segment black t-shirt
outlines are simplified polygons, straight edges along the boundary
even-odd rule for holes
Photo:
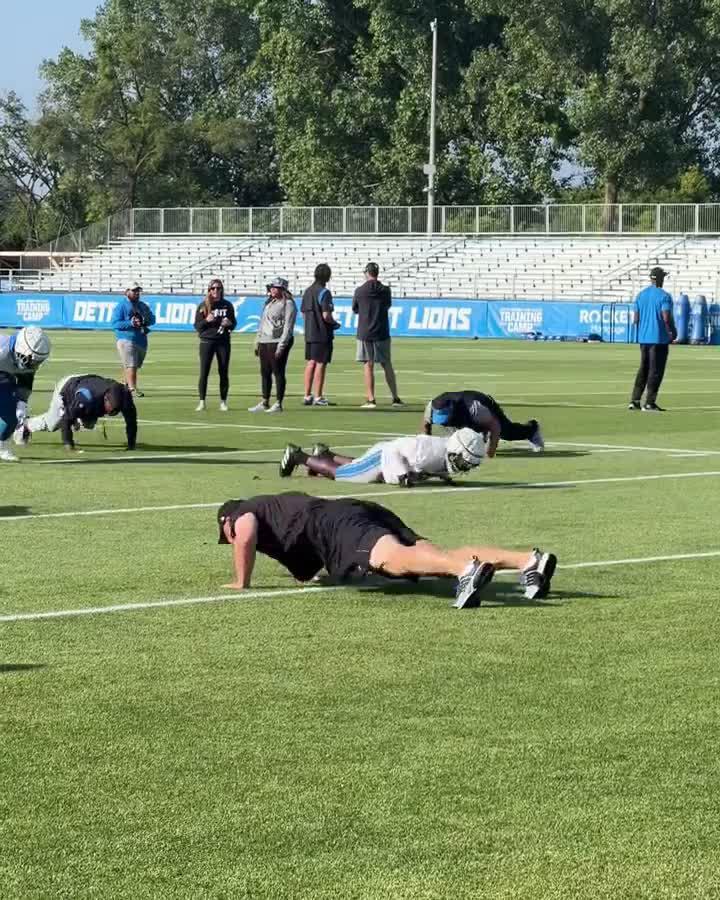
[[[244,514],[252,513],[258,521],[257,550],[281,563],[299,580],[308,581],[324,567],[331,576],[343,578],[355,571],[368,571],[369,556],[377,540],[385,534],[394,534],[402,543],[412,545],[419,537],[391,511],[371,502],[349,499],[327,500],[302,493],[290,492],[277,495],[263,495],[248,499],[227,501],[218,511],[219,543],[228,543],[223,530],[225,520],[231,521],[233,535],[235,521]]]
[[[62,442],[73,447],[72,425],[79,420],[86,427],[93,428],[98,420],[106,416],[104,401],[105,394],[114,385],[120,384],[114,380],[91,374],[70,378],[64,385],[61,392],[64,409],[64,414],[61,423]],[[137,434],[137,413],[131,393],[125,387],[124,394],[124,405],[120,411],[125,420],[128,449],[135,449]]]
[[[497,415],[497,404],[491,396],[475,391],[460,391],[456,392],[446,392],[436,397],[427,405],[425,413],[425,421],[429,423],[431,419],[432,409],[441,409],[450,408],[450,417],[444,424],[445,427],[458,429],[467,427],[476,430],[486,430],[488,426]]]
[[[303,294],[301,308],[304,319],[305,342],[310,343],[328,343],[334,340],[334,330],[331,324],[324,320],[323,313],[332,313],[334,309],[332,294],[329,289],[315,281]]]
[[[355,290],[352,303],[353,312],[358,314],[357,340],[374,341],[380,341],[387,340],[390,336],[390,328],[388,311],[392,305],[390,288],[377,280],[369,279]]]
[[[231,332],[236,326],[236,317],[233,304],[228,300],[224,298],[219,300],[211,300],[211,312],[213,317],[210,321],[206,317],[206,310],[204,301],[197,307],[194,326],[202,341],[229,341]],[[227,318],[230,322],[229,327],[221,326],[222,318]]]

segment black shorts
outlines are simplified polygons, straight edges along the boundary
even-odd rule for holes
[[[328,502],[312,514],[308,529],[308,534],[318,554],[322,556],[328,573],[333,577],[346,578],[353,574],[364,574],[371,571],[370,554],[379,539],[390,534],[406,546],[413,546],[422,538],[410,528],[393,512],[377,504],[358,500],[335,500]]]
[[[313,361],[317,363],[327,364],[331,362],[333,350],[333,342],[306,342],[305,347],[305,357],[306,361]]]

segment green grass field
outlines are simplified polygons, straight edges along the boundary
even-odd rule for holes
[[[0,467],[4,555],[0,620],[0,896],[170,898],[714,898],[720,895],[720,757],[718,753],[718,590],[720,574],[717,348],[676,348],[659,401],[670,408],[663,416],[625,410],[637,358],[635,346],[396,340],[394,353],[406,410],[391,410],[383,384],[378,411],[362,411],[361,373],[348,340],[338,341],[327,390],[336,407],[309,410],[300,405],[301,346],[294,349],[286,414],[273,417],[245,412],[257,397],[258,376],[249,338],[235,338],[230,413],[217,412],[216,381],[209,413],[195,414],[196,343],[192,335],[154,335],[143,375],[139,450],[123,453],[123,421],[110,423],[107,434],[81,432],[82,456],[65,456],[58,435],[38,436],[17,464]],[[510,444],[456,488],[357,486],[440,544],[498,543],[514,547],[542,545],[560,556],[553,594],[544,603],[526,604],[511,576],[495,579],[480,610],[450,610],[451,582],[301,590],[277,564],[261,558],[251,593],[229,596],[230,551],[216,544],[215,505],[228,498],[293,488],[333,496],[342,488],[321,479],[278,479],[277,462],[285,443],[321,439],[356,452],[383,436],[417,432],[424,402],[440,390],[473,387],[493,393],[516,419],[540,418],[549,447],[542,457]],[[110,333],[58,333],[32,399],[36,411],[47,402],[53,381],[75,371],[119,375]]]

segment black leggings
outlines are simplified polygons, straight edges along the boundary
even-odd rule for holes
[[[536,423],[517,423],[510,420],[500,405],[489,395],[483,395],[482,403],[498,420],[500,424],[500,436],[503,440],[508,441],[529,440],[535,431],[536,427]]]
[[[640,402],[644,389],[646,392],[646,403],[650,405],[655,404],[658,392],[664,376],[669,350],[669,344],[640,344],[641,363],[637,373],[631,398],[633,402]]]
[[[229,389],[229,367],[231,348],[229,339],[225,341],[199,341],[200,371],[198,386],[199,399],[205,400],[207,391],[207,383],[213,357],[217,355],[217,362],[220,386],[220,396],[222,401],[226,401]]]
[[[272,377],[275,377],[277,403],[283,404],[286,388],[286,370],[289,354],[294,341],[290,340],[280,355],[277,354],[278,343],[258,343],[258,355],[260,360],[262,397],[265,402],[269,403],[272,387]]]

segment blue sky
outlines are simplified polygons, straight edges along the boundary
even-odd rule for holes
[[[2,4],[2,42],[0,50],[0,91],[5,92],[13,90],[20,96],[29,110],[34,110],[36,98],[43,85],[38,74],[38,69],[44,58],[55,58],[64,45],[77,50],[85,49],[79,33],[81,19],[94,17],[95,11],[100,4],[100,0],[9,0]]]

